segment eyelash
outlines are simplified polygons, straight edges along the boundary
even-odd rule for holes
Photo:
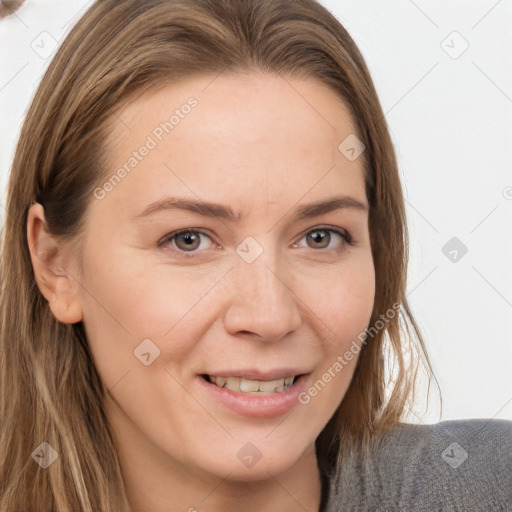
[[[347,231],[326,226],[320,226],[312,229],[304,233],[304,235],[299,239],[301,240],[309,234],[316,231],[323,231],[339,235],[343,240],[343,245],[347,244],[352,246],[355,245],[353,239]],[[165,235],[158,244],[159,247],[164,246],[169,243],[175,238],[181,234],[186,233],[198,234],[203,235],[211,239],[211,237],[206,233],[200,230],[192,229],[182,229]],[[200,251],[183,251],[179,249],[171,248],[173,252],[177,254],[182,258],[195,258]],[[318,249],[318,251],[328,251],[327,247],[322,249]],[[342,250],[342,248],[333,250]]]

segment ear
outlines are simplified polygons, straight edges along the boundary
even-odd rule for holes
[[[35,203],[29,209],[27,221],[27,238],[31,260],[37,285],[40,291],[49,303],[50,309],[58,321],[68,324],[72,324],[81,321],[83,317],[83,311],[76,290],[76,281],[69,273],[69,256],[64,247],[59,245],[47,232],[44,210],[41,204]]]

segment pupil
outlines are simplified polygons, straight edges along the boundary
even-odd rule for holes
[[[182,234],[181,235],[181,240],[184,241],[184,244],[189,250],[192,246],[194,249],[197,244],[198,239],[197,235],[190,233],[184,233]],[[178,240],[180,240],[180,237],[178,237]]]
[[[311,233],[310,236],[313,240],[315,244],[321,244],[326,241],[328,245],[329,240],[329,236],[331,236],[325,231],[319,230]],[[324,243],[322,247],[324,247],[326,243]]]

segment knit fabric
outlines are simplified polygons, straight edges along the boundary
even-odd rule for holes
[[[512,512],[512,421],[483,419],[445,421],[430,425],[402,424],[385,435],[366,463],[361,459],[342,462],[339,477],[330,479],[328,494],[324,488],[325,512],[373,511],[382,512],[413,511]]]

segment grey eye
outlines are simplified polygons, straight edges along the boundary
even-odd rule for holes
[[[331,235],[329,230],[323,229],[317,229],[312,231],[307,234],[307,241],[313,243],[312,247],[319,248],[324,248],[328,247],[331,239]]]
[[[179,233],[174,236],[176,246],[181,250],[190,251],[188,250],[193,250],[197,249],[201,241],[200,236],[202,234],[190,231],[186,231],[188,232],[183,232]]]

